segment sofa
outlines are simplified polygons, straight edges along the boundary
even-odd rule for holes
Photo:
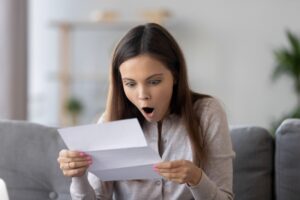
[[[42,200],[53,199],[64,200],[71,199],[69,192],[70,179],[63,176],[56,161],[60,149],[65,148],[64,144],[57,132],[55,128],[48,127],[37,124],[19,121],[0,121],[0,176],[6,183],[10,200]]]
[[[274,137],[264,128],[252,126],[230,126],[233,145],[236,155],[233,165],[233,189],[236,200],[300,200],[300,119],[287,119],[278,128]],[[71,199],[69,192],[70,178],[63,176],[56,161],[58,153],[61,149],[66,148],[55,128],[22,121],[0,121],[0,176],[6,183],[8,190],[9,196],[11,200],[35,200],[58,199],[62,200]]]
[[[300,200],[300,119],[287,119],[278,127],[274,136],[271,136],[267,130],[261,127],[249,126],[237,126],[231,127],[231,135],[233,143],[233,147],[236,153],[236,157],[233,164],[233,190],[235,194],[235,199],[240,200]]]

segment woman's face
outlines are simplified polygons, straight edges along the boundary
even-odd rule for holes
[[[160,121],[168,114],[169,110],[170,103],[173,91],[174,80],[171,72],[163,63],[156,59],[148,55],[139,55],[141,56],[134,57],[122,63],[119,68],[121,75],[124,91],[127,97],[140,111],[148,122],[156,122]]]

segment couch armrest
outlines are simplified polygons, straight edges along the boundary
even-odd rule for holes
[[[288,119],[283,121],[276,131],[276,141],[275,164],[275,170],[276,200],[298,200],[300,196],[300,119]]]
[[[266,129],[260,127],[250,126],[230,126],[231,135],[233,143],[233,148],[236,154],[236,157],[233,164],[233,190],[235,194],[235,199],[242,200],[272,200],[274,195],[273,182],[274,172],[273,174],[274,140],[273,138]]]
[[[71,198],[69,193],[70,179],[63,176],[56,159],[60,150],[66,148],[56,129],[57,128],[48,127],[37,124],[21,121],[0,121],[0,176],[6,183],[10,199],[15,200],[52,199],[62,200]]]

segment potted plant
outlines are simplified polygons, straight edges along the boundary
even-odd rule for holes
[[[69,113],[71,117],[71,121],[72,125],[77,125],[78,123],[78,117],[79,115],[82,111],[83,107],[80,101],[76,98],[73,97],[69,99],[66,103],[66,109],[68,113]]]
[[[287,39],[288,37],[289,47],[287,48],[278,48],[280,49],[274,51],[274,55],[276,63],[272,78],[273,80],[277,80],[280,76],[285,75],[289,76],[293,81],[294,86],[294,90],[296,94],[297,102],[296,108],[284,116],[277,122],[273,123],[273,129],[279,125],[284,119],[289,118],[300,118],[300,39],[294,34],[290,31],[286,31]]]

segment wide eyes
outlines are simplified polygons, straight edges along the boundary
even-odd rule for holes
[[[151,85],[157,85],[162,81],[160,80],[150,80],[147,82]]]
[[[127,81],[123,84],[125,84],[125,86],[132,88],[133,87],[137,84],[136,83],[132,81]]]
[[[147,84],[151,86],[155,86],[159,84],[159,82],[160,84],[162,80],[160,79],[155,79],[151,80],[147,80]],[[132,88],[136,86],[136,82],[135,81],[131,81],[125,80],[123,83],[124,85],[130,88]]]

